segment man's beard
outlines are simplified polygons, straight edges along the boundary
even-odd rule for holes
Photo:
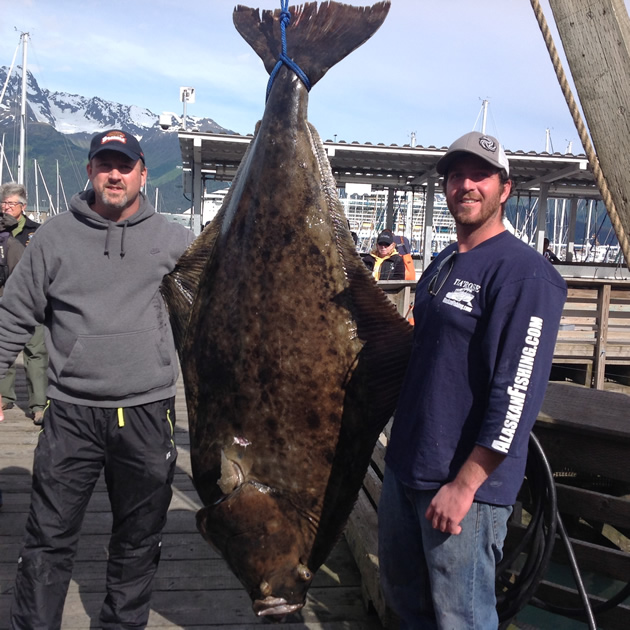
[[[104,189],[98,193],[97,193],[100,198],[102,204],[111,208],[118,209],[124,209],[127,205],[129,200],[126,192],[123,193],[122,197],[118,197],[116,201],[110,198],[110,192],[108,189]]]

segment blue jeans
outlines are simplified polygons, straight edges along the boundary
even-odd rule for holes
[[[446,534],[434,529],[424,515],[437,490],[416,490],[401,484],[390,470],[386,468],[378,512],[380,577],[386,600],[401,619],[400,630],[496,630],[498,626],[495,592],[495,566],[502,556],[503,543],[507,532],[507,522],[513,507],[497,506],[475,502],[461,523],[462,531],[459,535]]]

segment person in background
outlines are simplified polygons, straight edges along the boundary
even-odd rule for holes
[[[5,283],[13,272],[24,251],[24,245],[12,236],[12,230],[17,224],[17,220],[11,215],[7,213],[0,213],[0,297],[3,295]],[[3,405],[0,411],[0,420],[4,419],[3,411],[7,408]]]
[[[403,235],[394,234],[394,238],[396,245],[396,249],[398,253],[402,258],[405,266],[405,274],[404,279],[415,281],[416,279],[416,273],[415,266],[411,252],[411,245],[408,238]]]
[[[472,131],[454,142],[437,164],[449,210],[456,222],[457,242],[444,249],[421,276],[416,288],[414,314],[415,323],[412,353],[400,394],[386,455],[386,466],[379,508],[379,552],[381,579],[386,599],[401,619],[401,629],[486,630],[498,627],[495,593],[495,564],[501,559],[508,518],[523,480],[530,432],[540,409],[549,377],[559,323],[567,292],[565,280],[533,249],[506,231],[502,221],[504,206],[512,190],[507,157],[495,138]]]
[[[28,394],[28,404],[34,424],[41,425],[43,420],[43,414],[46,402],[48,356],[46,351],[43,326],[37,326],[31,339],[25,344],[23,352]],[[11,216],[15,219],[15,224],[12,230],[12,236],[26,248],[34,233],[41,225],[23,214],[27,204],[26,189],[20,184],[9,182],[0,186],[0,210]],[[13,407],[16,401],[15,387],[16,369],[13,365],[0,381],[0,395],[3,401],[2,408],[9,409]]]
[[[358,236],[356,232],[352,230],[349,219],[348,221],[347,219],[348,228],[349,230],[355,245],[356,247],[358,244]]]
[[[4,213],[0,213],[0,296],[2,296],[6,281],[11,273],[12,273],[24,250],[24,246],[11,235],[11,231],[17,224],[16,219],[11,215]],[[0,422],[4,421],[4,410],[0,408]],[[0,487],[0,509],[3,505],[2,491]]]
[[[403,280],[405,277],[405,265],[403,259],[397,252],[393,234],[391,230],[386,229],[378,234],[375,246],[371,252],[362,256],[364,262],[376,280]]]
[[[554,253],[550,248],[550,242],[548,238],[544,238],[543,252],[543,256],[553,264],[560,263],[561,261]]]
[[[97,134],[91,140],[86,171],[92,188],[73,196],[68,211],[49,218],[38,230],[6,284],[0,307],[0,376],[6,371],[37,325],[44,324],[50,365],[47,409],[34,454],[31,503],[18,565],[9,622],[12,630],[59,629],[83,517],[91,495],[103,467],[113,518],[108,554],[105,598],[99,616],[101,629],[144,628],[148,621],[153,578],[159,562],[162,532],[172,494],[171,486],[177,454],[174,438],[176,381],[178,362],[166,307],[159,290],[164,275],[169,274],[194,238],[193,232],[158,215],[141,191],[147,176],[143,152],[135,136],[117,129]]]
[[[411,245],[407,236],[395,234],[394,236],[396,244],[396,249],[400,255],[411,254]]]

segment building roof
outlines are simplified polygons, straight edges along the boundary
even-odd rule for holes
[[[403,190],[414,190],[426,184],[429,179],[438,177],[435,166],[440,157],[446,152],[447,147],[403,146],[326,140],[323,144],[327,152],[333,173],[340,187],[348,183],[371,184],[373,189],[392,188]],[[539,153],[518,151],[514,152],[506,151],[510,164],[511,175],[517,193],[536,195],[543,183],[548,185],[548,197],[565,198],[601,198],[585,155]],[[189,131],[179,131],[179,138],[184,171],[200,173],[203,178],[224,181],[232,180],[248,145],[253,135],[220,134]]]

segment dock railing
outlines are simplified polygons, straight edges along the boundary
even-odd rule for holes
[[[568,297],[564,309],[554,355],[554,372],[551,380],[566,380],[598,389],[604,389],[606,383],[617,382],[622,385],[630,385],[630,279],[564,277],[568,285]],[[415,298],[415,281],[383,281],[378,284],[396,305],[401,314],[407,318]]]

